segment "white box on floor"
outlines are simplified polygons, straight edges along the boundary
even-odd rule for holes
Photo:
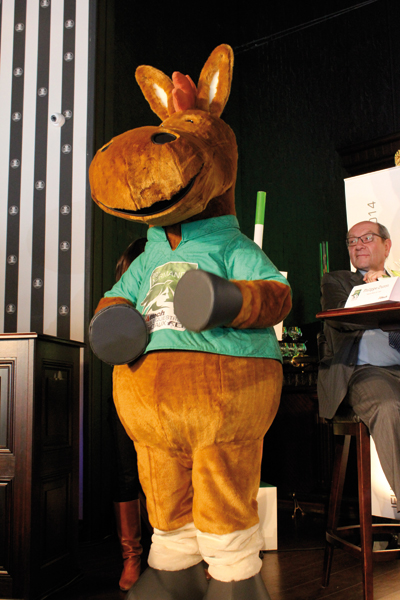
[[[258,505],[258,511],[260,522],[260,530],[264,541],[263,550],[277,550],[277,487],[261,482],[257,497]]]

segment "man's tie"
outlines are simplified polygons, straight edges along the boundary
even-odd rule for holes
[[[390,331],[389,334],[389,345],[400,353],[400,331]]]

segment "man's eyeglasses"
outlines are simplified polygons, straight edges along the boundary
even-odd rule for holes
[[[380,237],[382,239],[387,239],[375,233],[368,233],[368,234],[358,237],[350,237],[346,239],[346,243],[347,247],[352,247],[357,245],[359,239],[363,244],[367,244],[372,242],[374,238],[374,236]]]

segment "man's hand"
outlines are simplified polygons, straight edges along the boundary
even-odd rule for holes
[[[366,283],[377,281],[379,277],[387,276],[386,272],[383,270],[375,271],[369,270],[365,275],[363,279]]]

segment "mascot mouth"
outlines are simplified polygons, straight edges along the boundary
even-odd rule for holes
[[[177,204],[192,188],[197,177],[196,174],[189,182],[185,187],[180,190],[168,200],[163,200],[156,202],[152,205],[135,211],[134,210],[115,208],[111,208],[112,211],[121,215],[140,216],[147,216],[156,215],[162,213]],[[104,206],[101,202],[98,203]]]

